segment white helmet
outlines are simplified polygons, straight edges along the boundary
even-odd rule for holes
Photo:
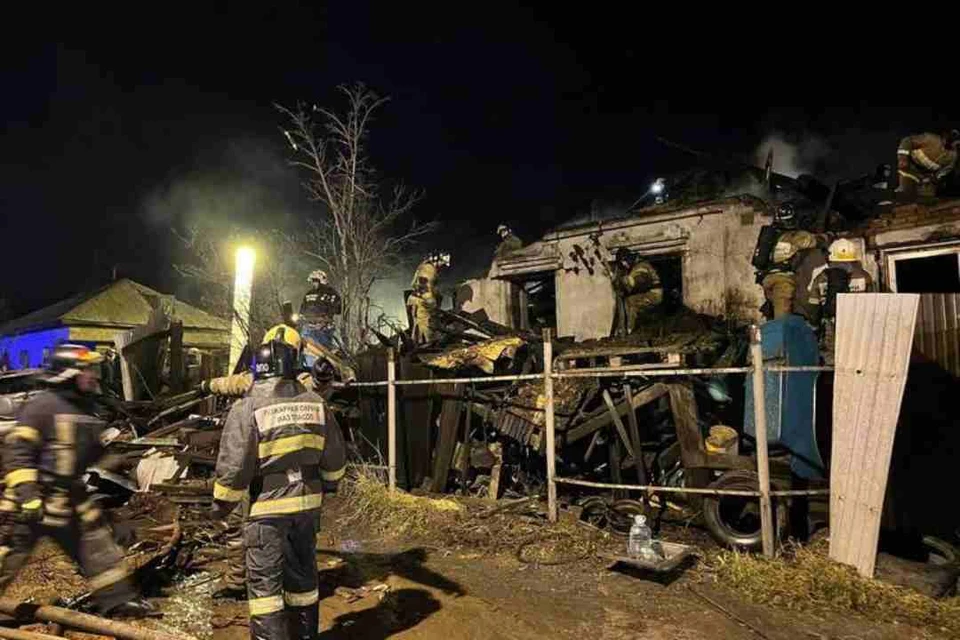
[[[829,248],[829,254],[828,259],[832,262],[855,262],[859,260],[857,245],[849,239],[841,238],[832,243]]]
[[[318,269],[311,272],[308,278],[308,283],[313,283],[328,284],[328,277],[326,272]]]
[[[497,228],[497,233],[501,238],[511,233],[511,229],[505,224],[500,224]]]

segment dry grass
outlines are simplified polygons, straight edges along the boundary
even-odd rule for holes
[[[343,493],[345,508],[339,521],[342,526],[360,526],[376,535],[417,539],[448,548],[468,548],[490,553],[512,551],[523,561],[544,564],[559,564],[593,555],[598,543],[607,535],[571,522],[548,523],[542,514],[488,513],[492,503],[479,500],[447,497],[437,498],[414,496],[399,490],[391,493],[380,478],[369,472],[361,472],[345,484]]]
[[[758,556],[723,551],[715,556],[711,564],[720,583],[732,589],[754,603],[775,605],[792,610],[854,612],[876,620],[905,623],[960,634],[960,597],[938,600],[905,588],[862,577],[853,568],[829,560],[825,542],[808,547],[793,547],[783,557],[771,560]]]

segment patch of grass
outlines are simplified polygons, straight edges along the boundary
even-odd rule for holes
[[[934,599],[906,588],[859,576],[854,568],[833,561],[828,557],[826,543],[806,547],[798,546],[792,548],[782,557],[771,560],[758,556],[726,551],[718,553],[711,564],[720,583],[732,589],[754,603],[775,605],[792,610],[854,612],[876,620],[906,623],[923,627],[932,627],[960,635],[960,598]]]
[[[493,503],[476,499],[447,497],[437,498],[415,496],[400,490],[391,493],[376,473],[362,470],[355,476],[346,481],[342,491],[344,508],[339,524],[362,527],[375,535],[417,539],[448,548],[466,548],[489,552],[514,551],[523,562],[546,564],[561,564],[593,555],[599,541],[608,535],[568,521],[550,524],[539,510],[536,514],[503,512],[487,514]],[[537,510],[537,504],[533,502],[529,506]]]

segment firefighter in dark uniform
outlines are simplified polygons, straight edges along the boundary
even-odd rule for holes
[[[872,278],[862,265],[858,249],[855,243],[845,238],[841,238],[830,244],[828,262],[815,271],[808,288],[809,304],[819,309],[819,320],[822,357],[826,365],[832,365],[834,361],[836,310],[836,296],[841,293],[863,293],[875,291]]]
[[[495,258],[497,259],[523,248],[523,243],[506,224],[500,224],[496,230],[500,240],[495,251]]]
[[[938,183],[949,175],[955,168],[960,147],[960,131],[952,130],[943,134],[925,133],[909,136],[902,139],[898,147],[898,174],[899,182],[896,194],[901,201],[911,201],[919,197],[930,198],[935,197]]]
[[[251,635],[255,640],[316,639],[319,620],[315,541],[324,492],[335,492],[345,468],[345,447],[340,428],[319,394],[309,391],[296,380],[301,345],[299,335],[288,327],[281,327],[271,341],[258,348],[254,364],[256,381],[247,396],[233,405],[225,422],[218,455],[214,493],[214,517],[223,518],[249,493],[250,508],[244,528],[245,559]]]
[[[616,251],[614,270],[614,286],[618,299],[618,307],[622,307],[624,321],[622,333],[625,335],[635,331],[638,320],[660,307],[663,301],[663,289],[659,275],[651,263],[630,253],[626,248],[622,247]]]
[[[97,608],[106,615],[140,617],[152,613],[152,606],[140,598],[129,578],[129,571],[99,508],[89,496],[82,478],[87,468],[97,462],[105,453],[100,439],[105,423],[95,416],[95,398],[99,391],[101,355],[81,345],[60,344],[54,348],[47,363],[44,380],[51,388],[30,399],[20,412],[16,426],[5,436],[3,454],[6,491],[0,503],[0,517],[3,523],[0,544],[0,592],[11,583],[28,558],[35,543],[43,536],[50,536],[77,562],[90,585]]]
[[[338,291],[328,284],[328,277],[325,271],[315,269],[308,278],[308,282],[313,286],[304,296],[301,303],[299,313],[299,320],[300,332],[303,337],[320,344],[327,348],[332,349],[336,348],[335,327],[335,317],[342,314],[342,299]],[[307,366],[311,365],[315,356],[307,353]]]

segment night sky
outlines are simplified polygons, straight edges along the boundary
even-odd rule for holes
[[[606,11],[585,16],[582,3],[565,13],[554,10],[466,8],[414,12],[393,2],[372,10],[361,3],[340,3],[339,9],[205,9],[194,3],[185,14],[81,16],[99,30],[77,22],[62,41],[6,41],[0,63],[0,217],[4,222],[0,293],[18,314],[107,281],[115,264],[119,274],[172,293],[180,286],[171,264],[181,259],[171,231],[199,218],[231,224],[282,225],[310,210],[293,172],[285,165],[287,151],[272,102],[292,105],[298,100],[337,107],[335,85],[360,81],[391,99],[372,126],[370,151],[383,176],[426,190],[417,217],[442,223],[429,248],[451,249],[456,260],[480,265],[488,260],[498,221],[510,222],[526,240],[589,208],[592,200],[629,204],[655,177],[690,165],[693,158],[656,142],[657,134],[715,154],[751,157],[758,144],[772,132],[797,145],[798,162],[826,176],[857,175],[892,159],[899,136],[948,124],[948,105],[938,111],[930,94],[890,91],[890,69],[864,54],[832,70],[805,50],[783,51],[704,23],[665,39],[675,25]],[[913,99],[927,106],[881,106]]]

